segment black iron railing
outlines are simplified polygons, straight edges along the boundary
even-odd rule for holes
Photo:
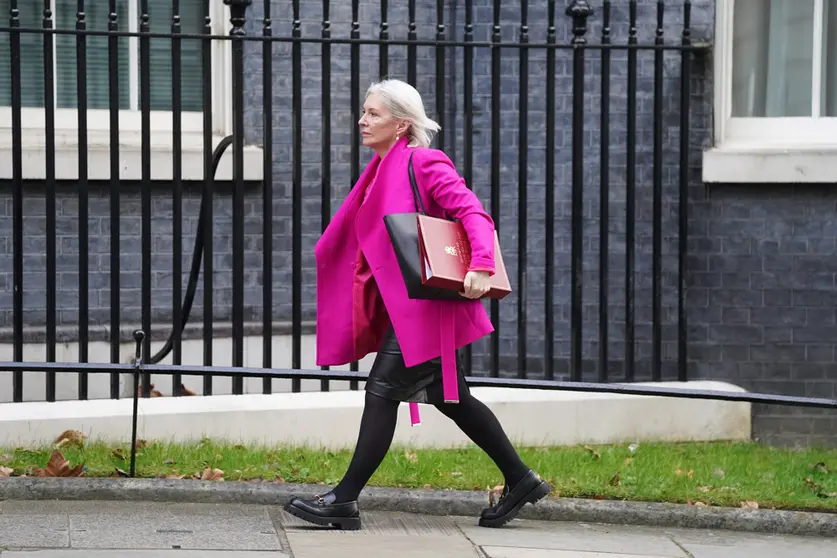
[[[214,19],[219,2],[191,0],[46,0],[41,3],[5,0],[9,26],[0,28],[0,44],[9,60],[8,97],[12,151],[12,360],[0,368],[13,374],[13,401],[24,400],[24,372],[46,373],[46,401],[56,400],[56,373],[78,373],[78,399],[88,399],[90,374],[110,374],[110,397],[119,398],[120,374],[134,373],[134,395],[149,396],[151,374],[170,375],[175,396],[185,375],[203,376],[203,395],[213,394],[213,377],[232,377],[232,393],[244,393],[244,377],[261,377],[263,393],[273,392],[273,378],[291,379],[293,391],[300,391],[302,379],[319,379],[324,391],[332,380],[349,381],[355,390],[364,376],[355,363],[350,371],[302,370],[304,322],[312,317],[303,241],[326,228],[334,207],[359,176],[363,158],[357,129],[364,79],[403,75],[421,90],[444,130],[436,144],[451,154],[469,186],[487,201],[515,273],[513,302],[490,302],[490,313],[496,332],[467,351],[467,368],[473,384],[704,398],[835,408],[834,400],[607,384],[614,380],[688,380],[688,339],[686,294],[691,137],[691,82],[707,44],[692,42],[691,2],[657,2],[653,22],[640,19],[637,1],[592,3],[581,0],[514,3],[520,18],[511,22],[498,0],[372,2],[380,17],[373,36],[363,37],[360,0],[338,3],[322,0],[318,33],[306,31],[313,2],[226,0],[231,29],[219,34]],[[56,68],[56,47],[66,37],[75,38],[75,102],[78,174],[69,197],[56,167],[57,116],[69,68]],[[182,155],[187,104],[200,106],[203,174],[198,184],[201,211],[194,225],[195,245],[185,295],[180,282],[183,271],[184,203],[190,193]],[[127,218],[119,207],[137,188],[140,224],[139,310],[122,306],[126,285],[121,227]],[[102,100],[88,90],[103,66],[109,147],[109,178],[90,179],[90,107]],[[45,216],[44,268],[33,271],[24,240],[25,220],[44,216],[24,213],[30,181],[42,185]],[[153,207],[164,201],[170,209],[171,231],[170,306],[154,301],[161,289],[154,249],[160,218]],[[127,110],[139,115],[141,169],[137,185],[122,177],[121,123]],[[171,117],[172,177],[163,190],[151,174],[160,104]],[[24,118],[32,106],[42,107],[44,176],[35,180],[24,174],[24,150],[30,127]],[[229,44],[231,134],[223,139],[212,133],[223,116],[217,115],[218,44]],[[77,266],[59,257],[58,204],[70,197],[78,204]],[[183,365],[183,333],[190,316],[200,311],[203,365]],[[88,363],[92,322],[108,326],[111,364]],[[218,317],[232,321],[230,368],[212,362]],[[79,362],[57,362],[57,327],[78,327]],[[291,370],[276,370],[273,342],[281,318],[290,322]],[[24,362],[24,329],[43,327],[47,363]],[[262,342],[262,369],[244,368],[246,324],[258,324]],[[245,148],[258,144],[262,154],[262,192],[245,180]],[[140,323],[136,363],[119,365],[122,328]],[[91,273],[91,242],[97,234],[109,239],[108,257]],[[69,312],[61,299],[75,287],[58,284],[61,273],[77,274],[78,307]],[[231,238],[228,255],[216,221],[218,207],[231,207]],[[639,267],[639,222],[650,226],[649,269]],[[171,65],[170,90],[161,93],[152,69],[161,60]],[[34,42],[43,50],[40,76],[20,61]],[[43,299],[24,303],[32,273],[44,275]],[[226,149],[232,147],[232,179],[220,182],[215,174]],[[101,189],[110,205],[109,215],[91,214],[91,195]],[[90,297],[93,273],[107,277],[107,296]],[[163,349],[152,355],[151,341],[162,328],[171,331]],[[306,111],[317,112],[314,140],[307,138]],[[248,297],[250,276],[258,276],[259,303]],[[596,250],[597,273],[593,282],[585,256]],[[585,293],[592,284],[597,292],[592,319]],[[476,21],[476,7],[491,9],[491,21]],[[611,199],[619,198],[625,219],[616,220]],[[407,25],[392,20],[395,10],[406,8]],[[585,224],[597,220],[597,240],[587,236]],[[133,79],[121,74],[136,51]],[[654,71],[646,75],[639,62],[647,53]],[[223,300],[220,277],[229,278],[229,300]],[[674,222],[666,218],[665,201],[677,208]],[[636,277],[651,278],[647,299]],[[569,142],[558,118],[569,115]],[[91,42],[107,52],[100,66]],[[595,341],[586,342],[589,322],[595,323]],[[611,261],[614,252],[624,253],[623,268]],[[110,230],[88,228],[95,216]],[[648,326],[650,337],[639,339],[637,325]],[[679,18],[673,38],[666,16]],[[202,270],[202,303],[194,305]],[[653,29],[653,40],[640,40],[644,28]],[[611,21],[613,12],[625,13],[628,21]],[[562,322],[570,322],[567,336],[558,335]],[[533,125],[533,114],[542,115],[545,126]],[[259,235],[246,224],[260,219]],[[565,292],[559,275],[563,269],[569,281]],[[337,15],[351,18],[346,24],[331,21]],[[319,152],[314,162],[306,157],[309,148]],[[582,382],[592,370],[598,383]],[[542,99],[530,92],[544,85]],[[665,302],[666,287],[677,302]],[[171,352],[173,365],[159,364]],[[126,110],[126,96],[138,102]],[[678,141],[664,141],[673,129]],[[648,320],[637,317],[647,306]],[[275,289],[286,279],[290,289]],[[75,19],[72,27],[55,23]]]

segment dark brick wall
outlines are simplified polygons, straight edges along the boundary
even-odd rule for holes
[[[694,62],[691,89],[690,209],[688,299],[690,376],[729,381],[760,392],[835,396],[834,345],[828,334],[837,331],[834,308],[835,198],[830,186],[706,187],[700,180],[701,150],[709,144],[712,118],[712,56]],[[519,129],[519,49],[502,50],[501,153],[491,153],[491,50],[477,47],[474,58],[474,134],[468,139],[463,136],[463,49],[448,49],[445,85],[446,115],[435,114],[435,50],[419,46],[418,85],[431,116],[444,123],[446,149],[464,174],[464,150],[474,150],[473,188],[489,206],[492,156],[500,158],[500,227],[505,259],[517,291],[501,304],[500,332],[503,373],[516,375],[518,292],[526,292],[527,366],[530,377],[542,373],[544,334],[545,127],[546,51],[530,49],[528,78],[527,207],[518,204]],[[314,318],[313,246],[319,235],[323,163],[331,165],[333,213],[350,188],[350,133],[354,123],[350,105],[350,46],[332,46],[331,91],[332,128],[322,130],[320,44],[304,44],[302,77],[303,316]],[[614,52],[612,66],[609,180],[609,372],[617,381],[623,374],[626,167],[627,67],[625,52]],[[570,245],[572,137],[572,52],[559,50],[556,65],[555,239],[555,369],[565,377],[570,355]],[[292,82],[290,43],[273,44],[273,105],[274,318],[289,319],[291,298]],[[638,99],[635,302],[637,379],[647,379],[650,375],[653,82],[653,52],[639,53]],[[595,379],[598,350],[600,123],[599,117],[601,68],[598,50],[589,50],[585,66],[584,203],[584,379]],[[663,109],[663,290],[664,378],[676,378],[677,249],[679,100],[679,55],[673,52],[664,56]],[[755,436],[775,443],[837,443],[837,420],[830,415],[773,408],[755,409]],[[30,184],[26,204],[26,324],[44,323],[44,205],[41,190]],[[59,287],[60,323],[71,324],[77,319],[77,206],[72,185],[63,185],[59,203]],[[106,188],[95,189],[91,203],[91,320],[100,331],[108,326],[108,202]],[[171,321],[171,205],[168,185],[156,185],[154,197],[154,323]],[[122,210],[122,305],[126,322],[139,320],[139,204],[135,188],[125,187]],[[221,321],[231,314],[231,203],[223,187],[214,202],[216,303],[213,312]],[[261,191],[247,189],[246,317],[261,317]],[[245,118],[248,142],[260,144],[264,136],[261,43],[246,46]],[[2,325],[11,325],[11,198],[5,193],[2,291]],[[693,39],[713,39],[714,1],[692,1]],[[190,190],[184,209],[184,271],[188,270],[200,192]],[[474,39],[490,41],[493,2],[474,0]],[[321,35],[321,0],[301,0],[303,37]],[[330,16],[332,36],[347,38],[351,29],[351,3],[333,1]],[[546,2],[529,2],[529,39],[537,43],[547,37]],[[378,46],[361,47],[360,82],[362,90],[378,77]],[[418,38],[429,41],[435,37],[435,0],[419,0]],[[361,1],[361,37],[377,37],[380,14],[377,0]],[[464,1],[449,0],[445,12],[448,37],[463,38]],[[640,0],[639,42],[653,42],[656,2]],[[503,41],[515,41],[519,32],[519,3],[503,2]],[[407,2],[392,3],[389,16],[391,37],[403,39],[407,34]],[[615,2],[611,28],[614,43],[625,43],[628,31],[627,3]],[[287,1],[273,1],[273,34],[290,37],[291,25]],[[517,283],[519,217],[526,213],[526,284]],[[682,2],[671,1],[664,30],[669,40],[680,40]],[[407,78],[406,46],[390,47],[390,77]],[[572,26],[561,3],[556,23],[558,43],[569,43]],[[261,35],[261,1],[248,10],[247,33]],[[598,44],[601,31],[598,1],[587,39]],[[474,347],[476,370],[487,369],[487,343]],[[327,131],[333,143],[329,159],[323,156],[320,140]],[[198,319],[202,314],[200,291],[192,314]],[[161,325],[153,334],[162,338],[169,328]],[[361,151],[361,169],[372,154]]]

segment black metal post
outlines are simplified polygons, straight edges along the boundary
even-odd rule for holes
[[[608,381],[609,355],[609,310],[609,226],[610,130],[610,92],[611,70],[611,51],[603,48],[601,57],[600,168],[600,191],[599,268],[599,358],[598,381],[603,383]],[[605,0],[602,9],[602,28],[601,43],[606,46],[611,43],[611,33],[610,24],[611,4],[610,0]]]
[[[654,52],[653,143],[653,167],[652,180],[653,184],[652,235],[652,381],[657,382],[662,381],[662,217],[663,163],[663,92],[663,61],[664,51],[660,48],[664,43],[664,0],[657,0],[657,25],[655,35],[655,44],[658,48]]]
[[[271,13],[271,0],[264,0],[263,36],[266,40],[262,44],[263,68],[263,232],[263,352],[263,367],[272,368],[273,312],[273,70],[273,42],[269,40],[273,33]],[[264,377],[262,389],[264,394],[272,394],[272,380]]]
[[[242,38],[246,33],[244,29],[246,10],[251,4],[253,0],[223,0],[230,9],[230,16],[232,44],[232,65],[233,143],[233,204],[232,289],[233,293],[232,308],[232,366],[241,368],[244,364],[244,205],[244,124],[243,120],[244,106],[244,43]],[[243,378],[239,377],[232,380],[232,394],[243,394]]]
[[[571,363],[570,378],[574,381],[582,381],[582,333],[583,227],[584,125],[584,58],[586,45],[587,19],[594,12],[586,0],[574,0],[565,13],[573,19],[573,94],[572,159],[571,276]]]
[[[79,209],[78,252],[79,328],[79,363],[86,363],[89,359],[89,227],[88,132],[87,63],[87,37],[85,33],[87,26],[84,0],[79,0],[77,4],[76,34],[76,64],[78,163],[78,197]],[[85,401],[88,397],[88,377],[86,373],[78,373],[78,398]]]
[[[635,281],[635,230],[636,226],[635,207],[636,185],[637,115],[637,50],[631,47],[627,54],[628,61],[627,70],[627,139],[626,176],[625,259],[625,283],[624,287],[625,299],[625,355],[624,359],[625,373],[625,381],[631,382],[635,379],[635,320],[634,303]],[[629,0],[629,18],[628,45],[637,45],[637,0]]]
[[[138,409],[140,375],[141,375],[143,366],[142,362],[143,344],[145,337],[144,331],[136,329],[133,333],[133,337],[136,344],[136,349],[134,365],[132,399],[133,399],[132,422],[132,437],[130,455],[130,477],[134,478],[135,474],[137,443]]]
[[[684,48],[681,54],[680,115],[679,201],[678,278],[678,381],[688,381],[687,358],[687,340],[686,289],[688,237],[688,199],[690,128],[689,114],[690,110],[691,52]],[[691,1],[685,0],[683,17],[682,46],[687,47],[691,45]]]
[[[300,0],[293,0],[292,45],[292,139],[293,143],[292,156],[293,160],[292,175],[292,367],[296,369],[301,368],[302,356],[302,209],[303,202],[302,175],[303,140],[302,121],[302,57]],[[352,45],[353,53],[353,68],[359,67],[359,45]],[[301,392],[301,382],[292,380],[292,391]],[[359,27],[356,8],[353,17],[357,30]],[[352,129],[359,134],[356,123]],[[359,161],[355,161],[352,165],[359,165]],[[359,76],[354,80],[359,84]],[[357,149],[353,143],[356,155]],[[355,138],[359,141],[359,135]]]

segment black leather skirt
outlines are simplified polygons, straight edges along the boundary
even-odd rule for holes
[[[390,327],[374,362],[366,383],[366,391],[386,399],[435,405],[444,403],[441,358],[436,358],[412,367],[406,367],[394,330]],[[457,373],[460,398],[469,391],[461,364],[461,355],[457,350]]]

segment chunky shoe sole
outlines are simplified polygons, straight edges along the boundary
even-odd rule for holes
[[[322,526],[333,526],[343,530],[361,530],[361,521],[360,517],[348,517],[326,516],[321,516],[310,513],[289,503],[284,506],[285,511],[294,516],[314,524]]]
[[[523,506],[528,503],[534,504],[549,494],[552,490],[547,482],[542,481],[528,493],[510,510],[504,515],[489,519],[485,518],[480,518],[479,522],[479,526],[493,528],[501,527],[516,517]]]

